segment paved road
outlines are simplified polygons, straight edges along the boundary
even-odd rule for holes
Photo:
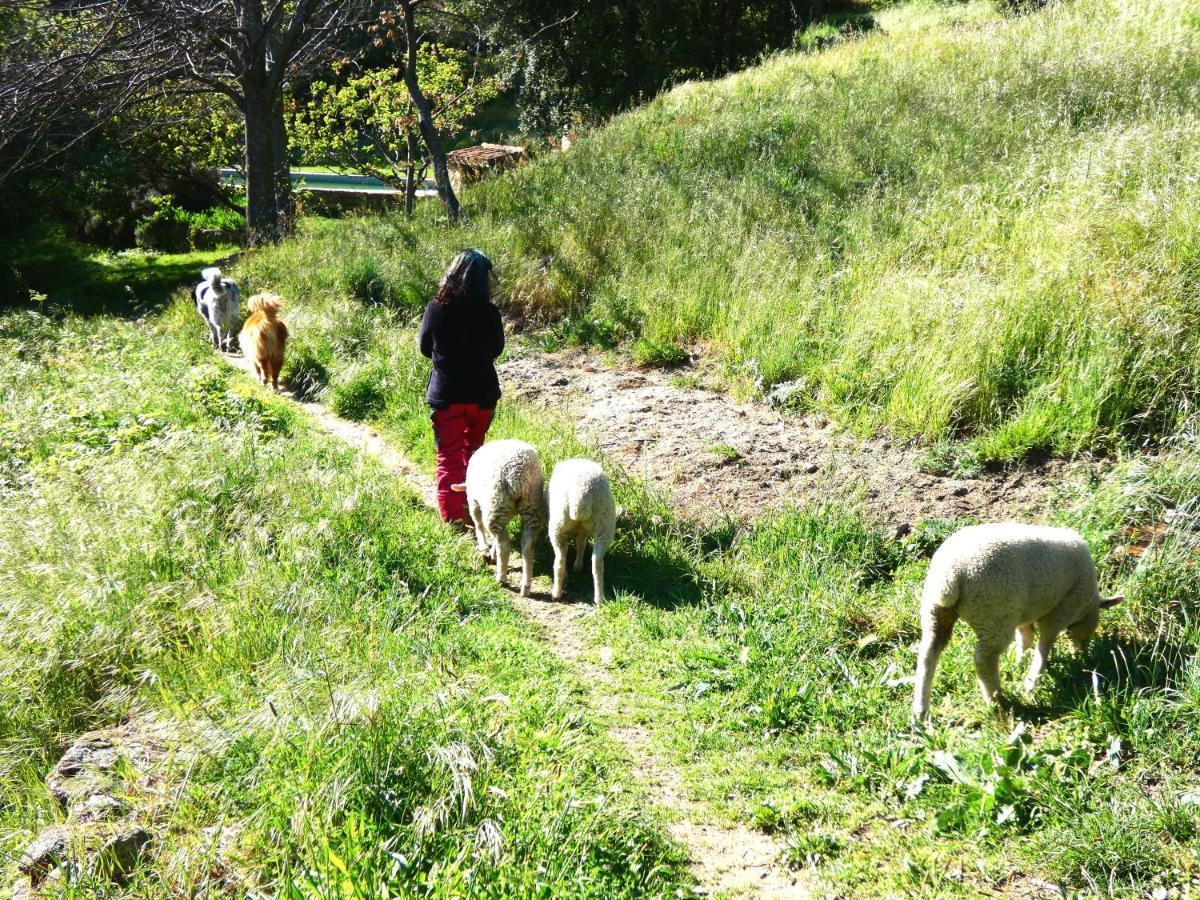
[[[403,192],[390,187],[382,181],[374,177],[358,174],[318,172],[294,168],[291,172],[291,180],[296,187],[307,190],[361,193],[401,194]],[[243,179],[239,171],[231,166],[220,169],[220,178],[224,183],[242,185]],[[436,196],[436,187],[431,179],[426,179],[416,193],[418,197]]]

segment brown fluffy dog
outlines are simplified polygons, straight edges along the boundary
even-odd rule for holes
[[[277,391],[279,374],[283,361],[285,345],[289,333],[285,323],[278,317],[281,301],[278,295],[264,291],[251,297],[248,304],[250,314],[243,327],[240,337],[240,344],[245,355],[254,360],[255,372],[263,385],[270,383]]]

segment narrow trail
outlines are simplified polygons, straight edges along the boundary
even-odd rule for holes
[[[691,871],[705,893],[776,898],[805,898],[813,895],[797,875],[778,864],[782,847],[766,835],[743,827],[706,823],[704,810],[689,797],[679,770],[652,750],[649,730],[639,725],[612,725],[607,734],[626,750],[634,775],[657,805],[672,816],[667,826],[672,837],[686,848],[691,861]],[[588,688],[587,703],[603,721],[631,721],[615,691],[603,689],[615,685],[611,673],[591,656],[582,625],[592,611],[590,584],[585,591],[569,591],[565,601],[549,601],[549,580],[539,576],[533,597],[523,598],[511,592],[516,607],[540,626],[554,655],[574,670]],[[343,419],[320,404],[308,401],[287,387],[278,392],[306,412],[321,429],[372,458],[412,487],[430,508],[436,508],[435,482],[369,426]],[[223,361],[254,378],[252,363],[241,355],[218,354]],[[515,572],[519,567],[519,558],[510,565]]]

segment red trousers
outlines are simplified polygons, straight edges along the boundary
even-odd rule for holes
[[[483,409],[475,404],[451,404],[445,409],[433,409],[432,420],[437,452],[437,498],[442,519],[447,522],[466,519],[466,494],[451,491],[451,485],[464,482],[468,460],[483,443],[495,410]]]

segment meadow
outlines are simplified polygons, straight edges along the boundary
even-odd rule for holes
[[[444,530],[411,490],[308,426],[286,401],[268,396],[209,356],[186,298],[165,312],[137,320],[25,309],[0,316],[0,696],[0,868],[12,883],[19,854],[42,826],[60,818],[42,780],[63,749],[83,730],[132,720],[166,731],[177,754],[167,766],[168,796],[132,796],[158,836],[153,856],[120,888],[79,875],[66,886],[68,895],[189,896],[267,891],[280,896],[670,896],[689,882],[679,856],[627,777],[624,763],[582,709],[579,687],[470,558],[470,547]]]
[[[243,290],[278,289],[294,336],[285,375],[342,416],[371,424],[428,470],[434,456],[413,325],[452,249],[474,243],[497,256],[506,310],[542,327],[529,341],[621,346],[643,363],[668,364],[697,349],[719,360],[735,393],[801,380],[797,407],[933,443],[951,464],[1011,461],[1039,451],[1107,453],[1103,474],[1060,487],[1051,518],[1086,535],[1106,589],[1127,594],[1082,657],[1061,646],[1034,697],[1015,694],[1019,667],[1005,658],[1008,705],[999,715],[977,698],[968,630],[961,626],[940,667],[929,726],[908,722],[918,589],[930,553],[959,522],[924,521],[903,537],[839,499],[742,523],[695,524],[673,515],[667,495],[614,471],[624,514],[607,560],[612,598],[585,621],[589,655],[611,654],[615,712],[588,710],[578,674],[560,664],[471,555],[403,486],[311,429],[292,408],[211,361],[189,299],[115,316],[49,285],[42,306],[0,315],[0,694],[19,699],[0,710],[0,849],[14,853],[53,813],[39,778],[78,731],[133,716],[167,721],[206,752],[161,820],[164,843],[125,891],[136,896],[260,887],[284,895],[671,896],[691,889],[682,857],[605,732],[640,725],[715,821],[740,822],[779,837],[788,862],[817,889],[840,895],[1177,895],[1200,885],[1199,445],[1191,404],[1196,385],[1193,239],[1197,5],[1079,0],[1026,16],[1002,17],[985,3],[907,5],[878,13],[878,30],[813,54],[779,56],[725,81],[682,86],[558,155],[471,190],[468,225],[450,230],[430,208],[413,223],[390,217],[304,221],[296,238],[236,264]],[[566,420],[505,399],[491,434],[536,442],[547,465],[588,449]],[[235,851],[218,859],[204,828],[236,822]],[[543,541],[536,572],[550,569]]]
[[[816,410],[862,430],[886,429],[923,440],[959,439],[961,454],[998,464],[1043,452],[1067,453],[1128,446],[1180,430],[1194,412],[1197,389],[1196,247],[1190,216],[1199,201],[1196,167],[1200,7],[1190,0],[1076,0],[1023,16],[1003,16],[988,3],[942,4],[921,0],[875,13],[876,29],[816,53],[781,55],[721,81],[686,84],[586,135],[569,153],[543,156],[514,176],[482,182],[466,195],[467,225],[449,229],[431,204],[411,227],[395,221],[305,236],[275,260],[247,269],[294,294],[351,291],[365,302],[416,310],[454,249],[483,246],[497,259],[508,309],[549,326],[551,343],[627,344],[645,364],[671,364],[696,351],[722,362],[731,390],[761,395],[784,383],[795,409]]]
[[[715,820],[754,825],[783,840],[790,863],[831,889],[856,895],[972,893],[986,887],[1128,895],[1189,884],[1200,874],[1196,721],[1200,694],[1195,581],[1200,550],[1195,499],[1200,492],[1200,457],[1194,435],[1179,435],[1158,455],[1119,455],[1103,478],[1062,486],[1052,521],[1082,530],[1100,566],[1103,585],[1128,596],[1081,659],[1062,646],[1034,698],[1014,693],[1024,670],[1006,657],[1004,669],[1012,706],[999,718],[977,699],[969,630],[963,626],[942,663],[931,726],[914,729],[908,720],[919,586],[930,553],[960,522],[928,520],[900,539],[887,522],[866,519],[840,497],[815,508],[787,509],[749,524],[726,522],[703,526],[674,517],[666,494],[619,475],[618,500],[626,510],[606,562],[614,596],[588,624],[592,658],[610,651],[625,713],[608,725],[648,727],[658,752],[680,767],[693,796],[707,803]],[[407,316],[348,297],[295,306],[297,373],[323,371],[331,381],[322,396],[342,416],[368,421],[430,471],[434,453],[422,393],[426,371]],[[596,455],[562,418],[506,400],[489,436],[531,439],[547,465],[574,455]],[[548,575],[551,552],[544,540],[538,550],[538,575]],[[1144,537],[1153,529],[1161,538],[1143,552]],[[249,265],[273,265],[268,253]]]

